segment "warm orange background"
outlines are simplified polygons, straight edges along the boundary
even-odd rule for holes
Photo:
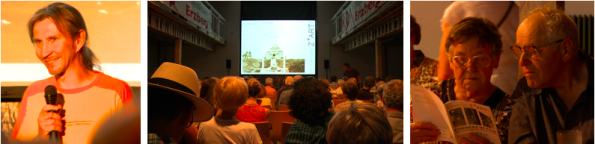
[[[98,2],[89,1],[85,2],[66,1],[62,3],[68,4],[76,8],[82,15],[87,26],[88,34],[89,38],[88,45],[98,58],[101,63],[140,63],[141,13],[141,7],[140,2],[133,1],[127,2],[106,1]],[[27,23],[36,11],[43,7],[53,3],[49,1],[37,2],[13,2],[1,1],[1,17],[2,21],[1,28],[1,63],[40,63],[35,54],[33,44],[30,42],[27,27]],[[11,24],[6,24],[7,20]]]

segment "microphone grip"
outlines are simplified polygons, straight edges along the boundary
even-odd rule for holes
[[[51,131],[49,134],[49,140],[52,142],[59,142],[59,135],[58,137],[59,132],[57,131]]]

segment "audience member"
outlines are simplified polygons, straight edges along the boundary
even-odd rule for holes
[[[392,80],[386,84],[383,91],[382,102],[385,106],[388,120],[392,128],[393,136],[392,143],[403,143],[403,109],[404,105],[403,98],[403,80]]]
[[[323,87],[329,91],[330,93],[332,89],[331,90],[330,85],[328,81],[329,80],[327,80],[323,78],[319,79],[318,78],[318,82],[323,85]],[[334,101],[331,100],[331,105],[329,107],[330,110],[333,111],[334,111]],[[331,97],[332,99],[332,96]]]
[[[380,100],[381,102],[383,91],[382,91],[384,88],[386,83],[383,81],[378,82],[372,89],[375,90],[374,98],[373,102],[376,103],[381,103]]]
[[[498,68],[498,61],[502,47],[500,36],[494,24],[485,19],[473,17],[469,17],[460,21],[453,26],[447,39],[446,47],[447,51],[450,56],[451,66],[454,71],[455,78],[442,81],[429,86],[428,88],[437,94],[441,99],[443,103],[453,100],[460,100],[472,102],[489,106],[493,114],[500,138],[501,142],[506,142],[508,127],[508,118],[511,111],[511,104],[510,96],[489,82],[493,70]],[[420,135],[424,135],[424,132],[415,130],[424,129],[435,130],[435,127],[424,127],[422,126],[434,124],[419,124],[425,122],[417,122],[411,125],[411,132],[412,143],[421,142]],[[459,141],[465,140],[467,136],[459,137]],[[484,138],[476,135],[468,137],[473,137]],[[412,111],[416,112],[414,108]]]
[[[324,88],[328,90],[329,92],[331,90],[330,85],[328,81],[328,80],[321,78],[322,79],[318,79],[318,82],[322,84],[323,84]]]
[[[273,79],[269,77],[265,79],[266,96],[269,97],[277,97],[277,91],[272,87],[273,85]]]
[[[344,95],[343,94],[343,90],[342,92],[341,86],[345,81],[342,79],[341,79],[336,83],[338,83],[338,87],[336,88],[334,92],[331,92],[333,100],[334,99],[345,99]]]
[[[214,103],[214,91],[213,91],[216,84],[217,83],[215,79],[209,78],[203,80],[202,85],[200,91],[200,98],[204,99],[207,102],[214,108],[214,112],[217,113],[217,107]]]
[[[381,78],[383,77],[377,77],[375,80],[375,84],[370,90],[370,94],[371,92],[374,96],[373,101],[375,103],[377,103],[381,97],[382,93],[379,93],[378,91],[379,87],[385,84],[385,81]]]
[[[390,81],[394,79],[394,76],[390,75],[388,76],[384,79],[386,83],[387,82]]]
[[[421,36],[421,29],[419,24],[418,24],[413,16],[411,16],[410,23],[411,30],[410,41],[410,85],[416,85],[421,86],[435,82],[437,78],[437,71],[438,61],[427,57],[425,57],[424,53],[420,50],[414,50],[414,45],[420,44]]]
[[[374,87],[373,85],[370,89],[370,93],[374,96],[374,102],[376,102],[376,94],[377,94],[376,90],[376,86],[377,86],[379,82],[383,82],[384,84],[384,82],[381,77],[379,77],[375,79]]]
[[[350,143],[359,144],[357,143],[384,144],[391,144],[393,140],[393,132],[387,119],[387,115],[384,110],[381,109],[370,103],[357,103],[352,105],[346,110],[338,112],[331,120],[328,126],[328,130],[326,134],[326,141],[330,144],[337,143],[339,144]]]
[[[258,100],[258,104],[259,104],[264,107],[270,110],[273,110],[271,109],[272,107],[272,103],[270,98],[269,97],[265,97],[267,92],[267,90],[265,86],[261,84],[260,86],[261,88],[259,95],[256,97]]]
[[[285,87],[279,90],[277,94],[277,99],[275,103],[275,108],[277,111],[281,100],[281,94],[286,91],[288,90],[292,90],[293,88],[293,86],[294,78],[290,76],[287,76],[285,80]]]
[[[285,143],[326,143],[326,131],[330,120],[334,114],[329,112],[328,108],[331,104],[331,97],[329,92],[325,89],[323,85],[314,78],[310,77],[297,80],[290,100],[288,106],[291,110],[290,115],[297,119],[289,129]]]
[[[367,76],[365,82],[365,84],[363,88],[359,90],[357,97],[357,99],[362,100],[371,100],[375,97],[374,96],[370,91],[372,87],[373,87],[375,83],[374,82],[374,78],[370,76]]]
[[[520,25],[516,34],[517,38],[516,43],[511,49],[518,59],[525,76],[519,81],[513,95],[515,103],[509,129],[509,143],[558,143],[556,133],[562,130],[578,130],[582,132],[582,143],[594,143],[593,97],[594,93],[593,76],[593,59],[586,55],[580,48],[576,23],[563,10],[547,7],[534,10]]]
[[[335,107],[335,110],[336,112],[348,109],[351,105],[353,103],[361,103],[362,101],[356,99],[358,94],[358,88],[356,83],[351,81],[347,81],[349,82],[346,82],[342,85],[341,86],[343,93],[347,96],[347,100],[339,104]]]
[[[293,77],[295,78],[292,80],[296,81],[302,77],[301,75],[297,75]]]
[[[205,101],[194,94],[199,93],[196,72],[190,68],[177,64],[166,62],[160,66],[148,81],[148,112],[148,122],[147,126],[148,130],[148,143],[179,143],[184,135],[184,130],[194,122],[200,122],[209,120],[213,115],[212,107]]]
[[[337,76],[334,75],[332,76],[331,77],[330,83],[331,81],[330,85],[331,89],[335,90],[335,88],[336,90],[339,86],[337,82]]]
[[[440,45],[439,52],[440,50],[438,69],[438,81],[450,79],[454,77],[453,69],[450,65],[450,58],[445,46],[449,33],[455,24],[464,18],[469,17],[478,17],[493,22],[497,30],[502,35],[501,40],[504,48],[508,48],[513,45],[516,38],[515,33],[519,25],[519,7],[512,1],[454,1],[444,11],[443,17],[440,21],[443,34]],[[498,68],[493,70],[490,80],[492,84],[501,89],[507,94],[511,94],[514,90],[516,83],[519,79],[518,74],[518,65],[513,55],[510,51],[506,50],[501,52],[498,62]]]
[[[257,99],[258,95],[262,95],[263,91],[261,91],[261,85],[259,81],[253,78],[248,80],[247,84],[249,89],[248,94],[249,95],[247,100],[244,105],[241,106],[238,111],[237,114],[236,118],[241,121],[248,122],[262,122],[266,121],[266,118],[270,112],[270,110],[265,108],[258,104]],[[269,99],[269,103],[270,105],[270,101]]]
[[[199,143],[262,143],[260,136],[254,124],[242,122],[235,118],[239,108],[245,104],[249,96],[249,88],[245,81],[241,78],[228,76],[223,78],[217,82],[214,90],[215,94],[215,103],[221,111],[217,116],[208,121],[199,124],[197,137]]]

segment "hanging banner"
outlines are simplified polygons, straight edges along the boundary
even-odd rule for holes
[[[344,9],[342,13],[342,26],[343,32],[353,29],[355,26],[361,23],[364,23],[366,19],[367,18],[375,11],[377,11],[379,7],[385,3],[385,1],[352,1],[347,8]]]
[[[173,11],[177,13],[185,18],[193,25],[195,25],[201,28],[203,28],[209,31],[213,31],[212,30],[210,26],[212,11],[207,7],[200,1],[161,1],[161,3],[168,7]]]

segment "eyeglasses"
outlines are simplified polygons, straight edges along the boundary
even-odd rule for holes
[[[196,108],[194,105],[194,110],[190,112],[192,113],[190,115],[190,120],[187,125],[187,128],[191,126],[192,125],[194,121],[193,120],[194,111]]]
[[[470,59],[469,57],[463,56],[456,56],[452,57],[452,59],[454,62],[454,66],[457,67],[463,67],[467,65],[465,64],[469,61],[477,67],[482,68],[489,66],[489,65],[491,61],[491,57],[486,55],[477,55],[479,56],[475,56]]]
[[[522,47],[515,45],[511,46],[510,49],[514,55],[516,59],[520,59],[521,56],[523,52],[526,52],[526,55],[530,57],[532,59],[536,59],[540,58],[539,53],[538,51],[543,49],[546,48],[551,45],[559,43],[565,40],[566,39],[562,39],[555,42],[544,46],[540,48],[536,48],[535,46],[531,45],[527,45],[523,47]]]

